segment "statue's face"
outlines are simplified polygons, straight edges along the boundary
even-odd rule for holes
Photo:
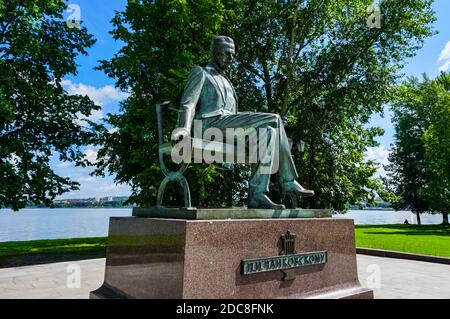
[[[221,44],[215,56],[215,61],[219,67],[223,70],[227,70],[231,65],[234,61],[235,55],[235,48],[233,44]]]

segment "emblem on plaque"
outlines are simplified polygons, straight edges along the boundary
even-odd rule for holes
[[[296,236],[295,234],[291,234],[288,230],[286,234],[281,236],[282,244],[282,249],[280,253],[280,256],[285,255],[294,255],[295,253],[295,242]],[[286,281],[295,279],[295,270],[293,269],[287,269],[285,270],[280,270],[282,271],[284,275],[283,280]]]
[[[288,255],[295,254],[295,240],[296,236],[295,234],[291,234],[288,230],[286,234],[281,236],[282,244],[282,250],[280,253],[280,255]]]

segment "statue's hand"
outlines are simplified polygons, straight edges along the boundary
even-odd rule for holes
[[[177,129],[173,131],[172,136],[172,141],[177,142],[186,138],[189,137],[190,133],[186,128],[177,128]]]

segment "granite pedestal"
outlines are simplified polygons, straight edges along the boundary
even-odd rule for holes
[[[254,216],[245,220],[246,209],[230,213],[240,213],[241,219],[211,219],[214,210],[192,213],[188,219],[140,217],[111,218],[110,224],[106,266],[105,281],[102,287],[91,293],[91,298],[206,299],[215,298],[219,299],[286,298],[373,298],[373,292],[362,287],[358,281],[353,220],[313,217],[328,215],[321,211],[309,211],[310,218],[286,218],[286,216],[301,215],[306,212],[290,210],[283,212],[257,210],[248,216]],[[244,275],[242,261],[275,257],[281,254],[283,242],[281,237],[289,232],[296,236],[291,248],[295,249],[295,253],[303,253],[326,252],[326,263],[307,265],[282,272],[278,270]],[[135,210],[134,215],[152,215],[149,211]],[[217,216],[224,216],[228,214],[223,210],[215,212]]]

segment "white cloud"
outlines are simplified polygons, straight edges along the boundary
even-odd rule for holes
[[[131,193],[131,188],[126,185],[115,185],[113,181],[109,179],[104,179],[100,177],[86,176],[87,177],[73,178],[73,180],[80,183],[80,190],[68,193],[61,196],[61,198],[89,198],[98,197],[121,196],[129,196]]]
[[[109,194],[111,196],[121,196],[125,195],[129,196],[131,194],[131,190],[129,186],[125,185],[105,184],[107,185],[102,185],[99,190],[105,194]]]
[[[76,166],[71,162],[62,162],[62,163],[55,165],[59,168],[70,168]]]
[[[98,151],[94,149],[90,148],[89,148],[85,150],[84,155],[85,155],[87,160],[90,162],[95,164],[97,161],[97,157]]]
[[[390,163],[388,158],[390,153],[391,152],[387,149],[386,149],[384,145],[380,145],[382,146],[369,148],[365,154],[365,158],[367,161],[370,160],[377,162],[379,165],[378,170],[375,175],[376,177],[381,176],[386,176],[386,170],[385,172],[383,165],[387,165]]]
[[[96,164],[97,162],[98,148],[91,145],[89,145],[83,153],[84,153],[86,159],[90,161],[91,163]],[[54,158],[54,160],[59,162],[60,163],[56,164],[54,164],[57,168],[66,169],[76,168],[76,166],[74,162],[60,162],[59,161],[56,154],[53,154]]]
[[[439,69],[440,73],[441,71],[443,72],[447,72],[450,68],[450,60],[449,60],[443,64]]]
[[[69,94],[74,95],[87,95],[98,105],[103,106],[108,103],[116,101],[121,101],[129,97],[129,93],[123,92],[114,87],[110,85],[98,88],[80,83],[74,83],[69,80],[63,80],[62,84],[64,88]]]
[[[443,61],[448,60],[450,59],[450,41],[448,41],[444,49],[442,50],[439,58],[438,61],[439,62]]]
[[[86,183],[95,183],[97,181],[95,177],[91,176],[83,176],[85,177],[80,177],[76,179],[75,180],[81,184]]]
[[[87,95],[96,104],[102,107],[109,103],[114,102],[118,102],[123,100],[129,97],[129,93],[123,92],[119,90],[113,86],[109,85],[99,88],[81,83],[74,83],[69,80],[63,80],[61,83],[65,90],[71,95],[80,95],[84,96]],[[77,114],[78,118],[77,124],[81,125],[85,125],[85,119],[95,122],[103,118],[103,113],[102,109],[97,111],[93,111],[89,117],[83,116],[81,113]]]
[[[89,168],[75,167],[62,174],[62,176],[66,176],[80,184],[79,190],[66,193],[56,198],[59,199],[89,198],[99,197],[120,196],[129,196],[131,193],[131,188],[127,185],[116,185],[111,176],[104,177],[91,176],[90,173],[93,170]]]
[[[449,70],[450,68],[450,41],[448,41],[445,46],[445,47],[441,52],[439,57],[438,62],[444,62],[444,63],[439,69],[439,71],[443,71],[445,72]]]

